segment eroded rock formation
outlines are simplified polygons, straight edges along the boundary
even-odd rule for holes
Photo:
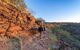
[[[22,48],[21,48],[21,50],[48,50],[48,47],[49,47],[49,37],[48,37],[48,33],[47,32],[45,33],[44,31],[41,40],[39,35],[41,33],[37,32],[37,34],[34,35],[33,34],[32,32],[30,32],[30,30],[33,27],[33,25],[38,25],[35,22],[36,19],[32,16],[31,13],[28,12],[28,10],[24,10],[24,11],[19,10],[18,8],[15,7],[16,7],[10,4],[2,1],[2,0],[0,0],[0,50],[20,50],[20,49],[15,49],[15,47],[17,48],[20,48],[18,46],[20,46],[21,45]],[[20,45],[17,44],[19,42]],[[15,40],[17,41],[15,42]],[[21,42],[22,44],[20,44]],[[15,47],[12,46],[15,46]],[[11,48],[14,48],[14,49]],[[18,38],[20,38],[18,39]],[[15,44],[13,45],[13,44]],[[17,40],[16,39],[17,39]],[[17,47],[16,47],[17,46]]]
[[[1,34],[11,35],[13,36],[19,34],[21,30],[23,32],[29,30],[35,22],[35,18],[28,12],[27,11],[25,12],[19,10],[15,7],[11,5],[7,4],[9,3],[1,2],[0,0],[0,30]],[[12,35],[13,33],[15,35]]]

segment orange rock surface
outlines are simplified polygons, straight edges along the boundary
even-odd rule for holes
[[[6,3],[1,0],[0,1],[0,50],[12,50],[11,48],[13,48],[13,50],[18,50],[19,50],[21,49],[16,49],[15,45],[16,46],[19,46],[17,47],[22,46],[23,48],[21,50],[44,50],[48,50],[49,44],[48,33],[45,33],[45,31],[42,37],[39,36],[40,33],[38,31],[37,34],[34,35],[32,34],[37,32],[30,32],[30,29],[35,25],[39,26],[35,23],[36,19],[35,20],[34,16],[30,15],[32,14],[28,12],[28,10],[23,11],[19,10],[15,7],[12,5],[8,3]],[[12,37],[10,39],[7,37]],[[19,44],[20,45],[16,44],[16,43],[20,43]],[[21,44],[20,44],[21,41],[23,43]],[[13,38],[14,37],[16,38]],[[11,39],[12,38],[14,39]]]
[[[14,6],[4,2],[0,1],[0,33],[3,33],[5,35],[6,34],[10,36],[10,35],[13,36],[19,34],[20,31],[24,31],[24,30],[28,31],[32,26],[35,22],[35,18],[27,11],[23,12],[25,11],[21,11],[19,10],[15,7]],[[26,33],[27,35],[27,32]]]

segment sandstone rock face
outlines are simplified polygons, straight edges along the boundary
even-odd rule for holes
[[[32,25],[36,25],[35,20],[35,19],[27,10],[25,11],[21,11],[17,9],[17,8],[12,5],[8,3],[6,3],[1,0],[0,1],[0,50],[48,50],[49,44],[50,43],[49,40],[48,33],[47,32],[43,32],[43,33],[40,38],[39,34],[41,33],[36,33],[34,36],[33,33],[30,32],[30,29],[34,26]]]
[[[26,11],[25,13],[20,11],[21,10],[16,10],[18,9],[6,3],[0,1],[0,31],[3,35],[4,33],[8,35],[10,35],[8,34],[15,36],[16,35],[19,34],[20,31],[26,31],[30,29],[34,23],[35,22],[35,18],[32,17],[29,12]],[[14,35],[13,35],[13,34],[14,34]]]

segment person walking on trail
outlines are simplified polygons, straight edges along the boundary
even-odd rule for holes
[[[43,27],[41,25],[38,29],[38,30],[41,34],[43,30]]]
[[[41,37],[42,32],[43,34],[43,29],[41,25],[38,29],[38,30],[40,33],[40,39]]]
[[[45,27],[46,26],[40,25],[38,28],[39,33],[40,31],[40,38],[41,36],[44,32],[45,30],[46,32]]]

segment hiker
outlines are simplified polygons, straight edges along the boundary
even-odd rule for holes
[[[44,25],[43,27],[43,31],[46,31],[46,27]]]
[[[41,34],[45,33],[43,32],[46,31],[45,26],[44,28],[41,24],[39,28],[38,26],[38,31],[40,32],[40,36],[41,38]]]

